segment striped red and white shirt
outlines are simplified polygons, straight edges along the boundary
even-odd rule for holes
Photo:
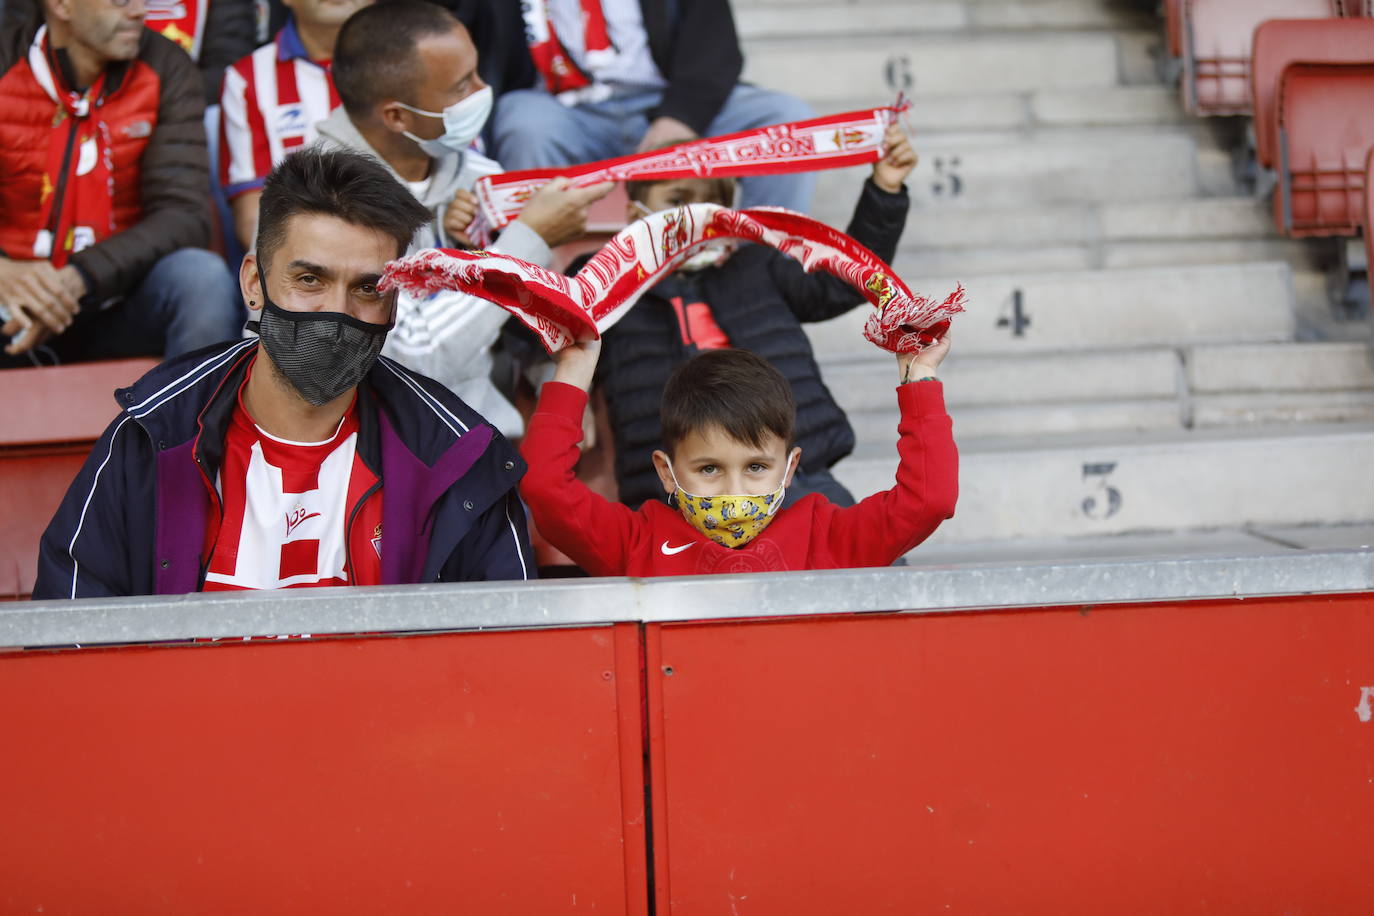
[[[272,41],[243,58],[226,71],[221,98],[220,179],[228,198],[260,188],[274,165],[292,151],[315,140],[315,125],[326,118],[340,103],[330,72],[330,61],[312,61],[307,54],[291,18]]]
[[[309,444],[276,438],[258,427],[242,402],[242,387],[225,437],[223,461],[215,484],[221,498],[222,515],[207,519],[204,591],[381,584],[382,492],[376,476],[357,455],[358,425],[355,400],[329,440]]]

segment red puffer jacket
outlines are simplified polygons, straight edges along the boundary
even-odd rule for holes
[[[210,237],[207,206],[208,164],[199,76],[185,52],[163,37],[148,30],[136,59],[110,66],[96,107],[109,132],[109,157],[112,182],[112,232],[69,257],[87,281],[92,302],[129,293],[158,259],[182,247],[205,247]],[[42,224],[49,200],[63,201],[78,171],[90,169],[76,136],[85,119],[67,117],[44,83],[61,93],[66,83],[61,69],[32,26],[7,28],[0,36],[0,190],[0,255],[28,260],[45,254],[34,249],[40,233],[51,230],[59,248],[74,226],[94,222],[86,213],[70,214],[57,228]],[[63,131],[61,167],[49,163],[52,132]]]

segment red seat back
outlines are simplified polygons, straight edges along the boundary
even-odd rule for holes
[[[1173,58],[1181,58],[1183,53],[1183,0],[1164,0],[1163,9],[1168,50],[1169,55]]]
[[[1374,20],[1273,21],[1264,23],[1254,33],[1252,80],[1254,99],[1254,124],[1257,158],[1261,165],[1270,168],[1277,167],[1278,129],[1276,98],[1280,76],[1286,67],[1297,62],[1347,64],[1374,60]]]
[[[1201,115],[1249,114],[1252,108],[1250,70],[1251,46],[1255,31],[1260,24],[1273,19],[1322,19],[1338,15],[1333,0],[1184,0],[1184,103],[1190,113]]]
[[[1363,234],[1366,253],[1366,277],[1374,275],[1374,147],[1371,147],[1367,155],[1365,165],[1364,206],[1363,210],[1364,220],[1364,229]],[[1374,283],[1369,283],[1367,287],[1371,290],[1370,301],[1374,304]]]
[[[1294,236],[1329,235],[1354,235],[1363,222],[1366,156],[1374,143],[1374,52],[1368,65],[1291,63],[1280,77],[1278,112],[1280,136],[1279,188],[1274,201],[1276,222],[1285,233]]]
[[[0,402],[6,405],[0,416],[0,491],[3,495],[5,522],[0,528],[0,599],[26,596],[31,592],[36,570],[39,538],[92,446],[118,411],[111,391],[134,381],[157,362],[140,359],[0,371]]]

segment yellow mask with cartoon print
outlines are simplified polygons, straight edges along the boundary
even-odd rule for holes
[[[764,530],[771,522],[784,500],[787,476],[792,464],[790,460],[778,489],[761,495],[731,494],[708,496],[689,494],[678,483],[670,461],[669,468],[676,487],[674,498],[684,519],[705,537],[722,545],[734,549],[744,547]]]

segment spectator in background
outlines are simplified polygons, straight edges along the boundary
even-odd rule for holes
[[[255,0],[145,0],[147,8],[146,25],[181,46],[197,65],[201,72],[206,106],[213,105],[219,98],[222,80],[227,68],[257,45],[256,34],[257,10]]]
[[[200,70],[206,106],[213,105],[219,98],[221,80],[227,67],[258,45],[256,24],[258,14],[256,0],[144,0],[146,10],[145,25],[177,44],[191,57]],[[41,0],[5,0],[0,9],[6,22],[35,22],[41,19]]]
[[[802,448],[800,462],[787,493],[788,504],[816,491],[840,507],[853,505],[852,495],[834,478],[830,468],[854,449],[854,431],[824,383],[802,323],[829,320],[867,302],[853,287],[826,272],[807,273],[798,261],[764,245],[745,245],[737,248],[707,249],[654,286],[603,336],[596,380],[605,395],[616,454],[616,473],[620,500],[633,508],[664,495],[651,456],[664,446],[658,408],[671,372],[700,351],[727,348],[747,349],[763,357],[783,375],[796,400],[796,444]],[[895,255],[908,212],[909,200],[904,183],[918,159],[904,130],[894,124],[885,137],[886,154],[864,184],[846,232],[889,263]],[[698,203],[731,206],[735,183],[728,178],[629,182],[627,221],[652,212]]]
[[[13,25],[0,33],[0,257],[0,303],[8,312],[2,328],[11,365],[37,361],[36,347],[56,361],[164,353],[174,355],[238,335],[243,318],[231,277],[218,255],[186,247],[208,242],[207,165],[200,84],[189,58],[173,43],[144,27],[144,0],[46,0],[44,24]]]
[[[258,201],[266,176],[290,151],[315,141],[317,123],[324,120],[340,104],[330,71],[338,31],[352,13],[372,0],[285,0],[291,14],[273,41],[234,63],[225,76],[221,99],[220,178],[232,210],[236,235],[245,249],[251,248],[256,231]]]
[[[524,469],[514,450],[470,409],[436,384],[377,356],[394,317],[395,297],[377,289],[384,264],[401,253],[427,214],[373,159],[350,152],[311,149],[288,156],[265,183],[256,255],[245,256],[239,276],[243,299],[258,317],[258,340],[240,340],[157,367],[116,397],[123,410],[97,443],[42,538],[34,598],[70,598],[224,590],[526,578],[529,551],[516,484]]]
[[[507,27],[502,34],[519,34],[528,43],[524,84],[509,80],[496,106],[492,133],[495,154],[510,171],[588,162],[659,148],[670,143],[810,118],[811,108],[794,97],[739,83],[743,61],[728,0],[532,0],[506,4],[509,16],[517,6],[525,19],[523,32]],[[776,205],[806,213],[815,183],[813,176],[805,173],[743,180],[741,206]]]
[[[432,247],[467,247],[471,242],[464,234],[477,210],[472,188],[478,177],[502,171],[501,165],[469,148],[485,124],[493,95],[477,73],[478,55],[464,26],[442,7],[420,0],[397,0],[361,9],[346,22],[338,37],[333,72],[342,107],[318,127],[321,144],[364,151],[380,159],[434,216],[412,240],[411,251]],[[492,384],[490,348],[509,315],[500,307],[464,293],[442,292],[420,301],[403,295],[398,305],[397,326],[383,353],[444,383],[506,434],[515,435],[522,427],[520,416]],[[612,182],[572,191],[560,180],[545,186],[532,196],[518,220],[506,228],[492,250],[547,267],[552,261],[551,248],[584,234],[589,204],[612,190]]]

